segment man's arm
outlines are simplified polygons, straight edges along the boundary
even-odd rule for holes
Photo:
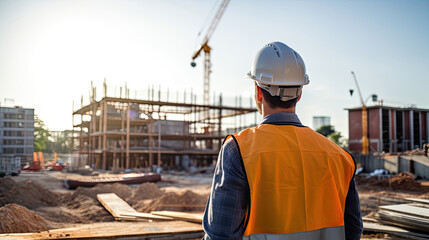
[[[205,233],[204,239],[242,239],[243,233],[243,226],[248,203],[249,190],[245,172],[242,166],[239,151],[235,141],[229,139],[224,144],[219,154],[214,174],[212,186],[205,212],[203,220],[203,226]]]
[[[360,203],[358,194],[354,178],[350,183],[349,190],[346,198],[345,209],[345,213],[344,218],[345,226],[346,240],[359,240],[363,231],[363,227],[361,214]]]

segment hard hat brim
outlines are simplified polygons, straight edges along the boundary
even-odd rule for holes
[[[306,77],[305,82],[300,81],[296,82],[286,82],[288,83],[282,82],[271,82],[263,81],[257,78],[249,73],[246,76],[246,78],[249,78],[257,82],[265,85],[280,86],[300,86],[307,85],[309,84],[309,80],[307,74]]]

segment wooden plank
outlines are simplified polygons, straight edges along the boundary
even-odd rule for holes
[[[121,216],[121,215],[125,215],[128,213],[134,213],[138,212],[122,199],[119,197],[114,193],[107,193],[103,194],[97,194],[97,198],[104,207],[113,215],[116,220],[120,220]]]
[[[136,212],[134,213],[126,213],[120,216],[126,216],[137,217],[141,218],[157,220],[170,220],[168,221],[174,220],[173,218],[162,216],[156,215],[149,213]]]
[[[114,216],[115,220],[120,220],[133,221],[141,219],[158,220],[174,220],[173,218],[155,215],[148,213],[144,213],[138,212],[133,208],[126,202],[114,193],[106,193],[104,194],[97,194],[97,198],[106,209]]]
[[[374,223],[379,222],[377,220],[373,218],[363,217],[362,216],[362,220],[366,222],[370,222]]]
[[[171,221],[167,222],[117,222],[99,223],[75,225],[75,226],[67,228],[55,229],[38,233],[4,234],[0,234],[0,239],[10,240],[14,239],[18,240],[31,239],[108,239],[112,238],[119,239],[183,239],[183,237],[190,236],[189,238],[200,238],[203,236],[203,232],[201,224],[192,223],[180,221]]]
[[[198,223],[202,223],[203,215],[205,213],[196,213],[186,212],[166,211],[152,211],[151,214],[156,215],[168,217],[170,217],[174,219],[181,220],[189,221]]]
[[[423,208],[410,205],[406,204],[398,204],[400,205],[396,205],[380,206],[379,208],[384,210],[396,212],[409,215],[413,215],[419,217],[427,219],[429,219],[429,209],[427,208]]]
[[[429,204],[429,199],[425,199],[411,198],[404,198],[407,200],[414,202],[420,203]]]

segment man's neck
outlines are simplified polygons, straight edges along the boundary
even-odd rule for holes
[[[295,113],[295,107],[289,108],[275,108],[265,107],[263,104],[262,109],[262,116],[265,117],[272,114],[277,113],[285,112],[288,113]]]

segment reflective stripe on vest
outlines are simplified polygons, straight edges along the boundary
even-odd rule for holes
[[[344,239],[344,208],[350,182],[354,176],[355,164],[352,157],[344,150],[331,141],[321,135],[306,127],[300,127],[289,125],[281,125],[263,124],[256,127],[248,129],[234,135],[241,154],[250,190],[250,209],[244,236],[250,236],[250,239],[260,239],[256,236],[261,234],[268,239],[312,239],[313,234],[320,236],[313,239],[325,239],[321,235],[334,235],[343,237],[333,239]]]
[[[284,234],[253,234],[248,236],[244,236],[242,240],[309,240],[307,239],[316,240],[314,239],[321,240],[336,240],[340,239],[341,240],[345,239],[345,235],[344,226],[339,227],[332,227],[326,228],[310,231],[294,233]]]

